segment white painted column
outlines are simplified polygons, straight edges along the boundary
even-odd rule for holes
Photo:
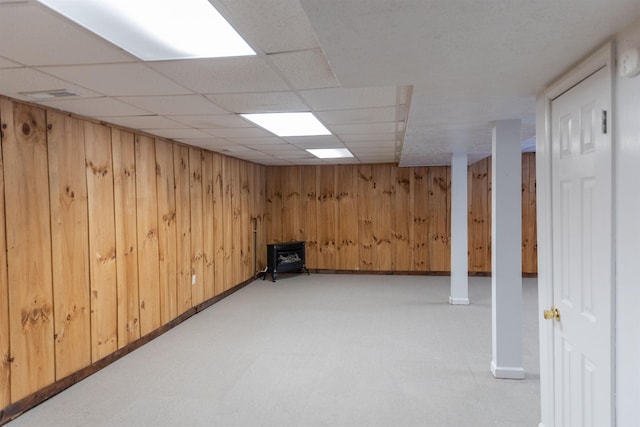
[[[491,366],[491,372],[496,378],[515,379],[524,379],[524,371],[522,363],[522,317],[523,305],[522,301],[521,208],[521,120],[496,121],[493,131],[492,158],[492,334],[493,348]]]
[[[453,154],[452,161],[451,175],[452,179],[451,202],[451,279],[449,303],[453,305],[469,305],[468,290],[468,215],[467,192],[467,153],[463,154]]]

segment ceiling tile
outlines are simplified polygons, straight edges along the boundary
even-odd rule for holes
[[[135,61],[133,57],[90,32],[43,6],[39,5],[33,5],[26,3],[13,3],[0,5],[0,56],[28,65],[79,64],[120,62]],[[28,43],[15,42],[28,39]]]
[[[377,88],[352,88],[348,89],[340,88],[335,88],[308,90],[301,91],[299,92],[303,99],[315,110],[333,110],[376,107],[396,106],[396,87],[379,87]]]
[[[340,110],[316,112],[316,114],[323,123],[328,125],[337,124],[375,123],[376,122],[391,122],[396,121],[396,107],[391,106],[385,107],[360,109]]]
[[[277,67],[288,82],[292,85],[294,89],[309,89],[338,87],[339,85],[321,49],[317,49],[282,53],[269,55],[269,60]]]
[[[78,84],[109,96],[146,95],[167,95],[190,94],[188,90],[142,64],[107,64],[103,65],[91,65],[56,67],[41,67],[40,70],[65,80],[73,81]]]
[[[207,95],[207,97],[220,106],[235,113],[285,112],[309,111],[309,108],[295,92],[265,92],[263,93],[225,94],[217,94]]]
[[[356,124],[334,125],[330,125],[328,126],[331,131],[339,136],[351,134],[364,134],[387,133],[395,132],[396,124],[397,123],[392,122],[388,123],[376,123]]]
[[[272,137],[245,138],[235,138],[231,137],[226,140],[239,144],[252,147],[258,147],[262,145],[274,145],[283,141],[279,138],[274,136]]]
[[[97,117],[98,119],[122,126],[134,129],[166,129],[180,127],[180,124],[164,117],[152,115],[143,115],[141,116],[109,117]]]
[[[314,48],[318,46],[315,33],[304,11],[297,0],[221,0],[226,9],[225,15],[236,29],[243,35],[249,44],[260,49],[266,53],[295,51]]]
[[[262,137],[271,136],[271,133],[265,130],[260,128],[252,127],[253,128],[212,129],[207,129],[205,130],[207,133],[220,138],[241,138]]]
[[[130,96],[122,97],[117,98],[120,100],[158,115],[181,115],[226,114],[228,112],[201,95],[173,95],[169,96],[138,96],[134,97]]]
[[[7,69],[0,69],[0,78],[2,94],[8,96],[27,101],[35,102],[34,100],[24,95],[20,94],[24,92],[32,92],[56,90],[66,89],[79,95],[79,97],[94,97],[99,96],[99,94],[42,73],[28,68],[9,68]]]
[[[174,139],[194,139],[201,138],[205,139],[211,136],[197,129],[187,128],[176,128],[170,129],[158,128],[153,129],[143,129],[144,131],[160,136],[167,138]]]
[[[289,137],[284,137],[283,140],[299,146],[306,146],[308,147],[317,145],[321,145],[325,146],[330,145],[334,145],[337,147],[342,147],[343,145],[339,138],[334,135],[328,135],[324,136],[311,136]]]
[[[202,115],[180,116],[171,116],[172,119],[191,127],[202,129],[233,128],[254,127],[254,125],[243,118],[233,114],[222,114],[218,115]]]
[[[69,99],[41,102],[41,104],[65,111],[71,112],[80,115],[91,117],[104,117],[107,122],[109,117],[128,116],[141,116],[146,114],[146,112],[134,107],[111,98],[88,98],[86,99]]]
[[[235,144],[220,138],[217,138],[210,136],[206,138],[175,138],[180,142],[190,145],[198,146],[217,147],[225,147],[230,146]]]
[[[261,92],[289,90],[289,86],[272,68],[263,57],[252,56],[248,57],[222,58],[153,62],[149,63],[149,66],[169,77],[178,83],[199,93],[207,94],[216,93]]]
[[[344,134],[340,136],[340,139],[346,143],[355,142],[383,141],[396,141],[396,133],[379,133],[377,134]]]

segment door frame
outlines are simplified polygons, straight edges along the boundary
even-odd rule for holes
[[[539,315],[540,382],[541,414],[540,427],[555,427],[554,376],[554,332],[553,323],[542,319],[543,310],[550,308],[553,303],[553,264],[554,260],[552,241],[552,174],[551,123],[551,101],[576,85],[603,67],[607,67],[610,89],[610,110],[607,118],[612,147],[612,159],[615,159],[615,137],[612,117],[614,117],[615,49],[614,42],[609,42],[597,50],[549,85],[537,98],[536,107],[536,185],[538,245],[538,303]],[[612,277],[612,296],[611,319],[612,329],[610,339],[613,361],[615,361],[614,335],[615,323],[615,277]],[[614,196],[615,180],[614,169],[612,164],[612,193]],[[615,366],[611,365],[612,378],[615,382]],[[612,267],[615,271],[615,265],[612,246]],[[615,231],[615,216],[613,216],[612,232]]]

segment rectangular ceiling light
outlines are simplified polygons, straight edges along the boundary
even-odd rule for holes
[[[344,148],[337,148],[333,149],[307,149],[308,152],[319,158],[324,159],[347,158],[354,157],[352,153],[348,149]]]
[[[43,4],[141,59],[145,61],[256,55],[253,50],[208,0],[37,0]]]
[[[242,114],[243,117],[262,127],[280,137],[305,136],[330,135],[332,133],[310,112],[296,112],[292,113],[270,113]]]

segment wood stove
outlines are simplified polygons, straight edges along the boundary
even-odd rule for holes
[[[305,255],[305,241],[296,241],[292,242],[267,244],[267,270],[263,277],[263,281],[270,272],[272,281],[276,281],[278,273],[283,272],[304,271],[309,275],[309,271],[306,266]]]

